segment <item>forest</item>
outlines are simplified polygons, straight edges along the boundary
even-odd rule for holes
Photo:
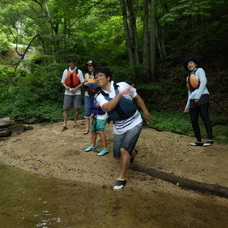
[[[72,57],[77,58],[77,66],[85,74],[87,70],[85,63],[89,60],[96,61],[98,66],[107,66],[112,70],[114,82],[125,81],[135,85],[138,92],[145,101],[152,115],[151,125],[160,129],[193,136],[189,119],[189,115],[183,112],[187,97],[186,80],[187,73],[183,66],[184,59],[191,56],[198,58],[206,72],[211,100],[210,110],[215,139],[224,143],[228,143],[228,70],[227,62],[228,42],[228,1],[222,0],[91,0],[1,0],[0,5],[0,35],[0,118],[8,117],[28,123],[42,123],[62,121],[62,107],[64,90],[60,82],[63,70],[67,68],[67,58]],[[80,114],[83,118],[83,107]]]

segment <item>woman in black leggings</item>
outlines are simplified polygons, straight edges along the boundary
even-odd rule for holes
[[[209,92],[206,86],[207,82],[207,78],[206,77],[205,72],[200,66],[199,60],[195,58],[191,57],[184,61],[184,66],[186,70],[190,71],[190,73],[186,80],[188,89],[188,98],[187,103],[185,107],[184,112],[190,111],[190,116],[192,125],[197,141],[189,144],[192,146],[209,146],[214,143],[212,135],[212,127],[208,112],[209,106]],[[200,115],[202,119],[207,133],[207,141],[203,143],[201,138],[200,127],[199,129],[198,118]]]

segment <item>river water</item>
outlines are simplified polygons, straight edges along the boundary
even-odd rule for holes
[[[228,211],[228,206],[215,198],[210,196],[206,197],[202,196],[202,201],[199,197],[195,203],[187,199],[171,197],[161,193],[148,194],[131,190],[127,190],[116,192],[109,188],[105,187],[94,186],[90,184],[61,180],[27,172],[17,168],[0,164],[0,228],[29,228],[35,227],[50,228],[54,227],[59,228],[85,228],[89,227],[120,228],[173,228],[196,227],[228,227],[228,221],[227,217]]]

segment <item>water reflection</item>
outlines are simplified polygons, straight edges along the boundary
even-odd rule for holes
[[[51,178],[36,174],[32,174],[10,166],[0,165],[0,180],[1,184],[0,193],[0,227],[13,228],[23,227],[21,228],[40,227],[44,228],[53,227],[70,228],[77,227],[81,228],[88,227],[101,227],[108,228],[113,227],[130,228],[139,227],[166,228],[173,227],[177,228],[190,227],[222,227],[228,222],[227,217],[228,208],[213,201],[213,205],[205,200],[198,200],[195,202],[191,202],[187,199],[176,198],[172,196],[158,193],[146,194],[137,192],[131,189],[119,192],[114,192],[111,188],[105,187],[93,186],[89,184],[77,183]]]

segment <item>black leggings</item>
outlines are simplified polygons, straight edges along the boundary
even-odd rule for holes
[[[204,123],[207,134],[207,138],[211,140],[212,140],[212,125],[209,116],[208,112],[209,104],[210,103],[205,103],[207,104],[201,104],[199,105],[195,108],[190,108],[190,114],[191,122],[195,136],[197,140],[197,141],[201,142],[201,135],[199,126],[198,121],[198,119],[199,115],[200,115]]]

